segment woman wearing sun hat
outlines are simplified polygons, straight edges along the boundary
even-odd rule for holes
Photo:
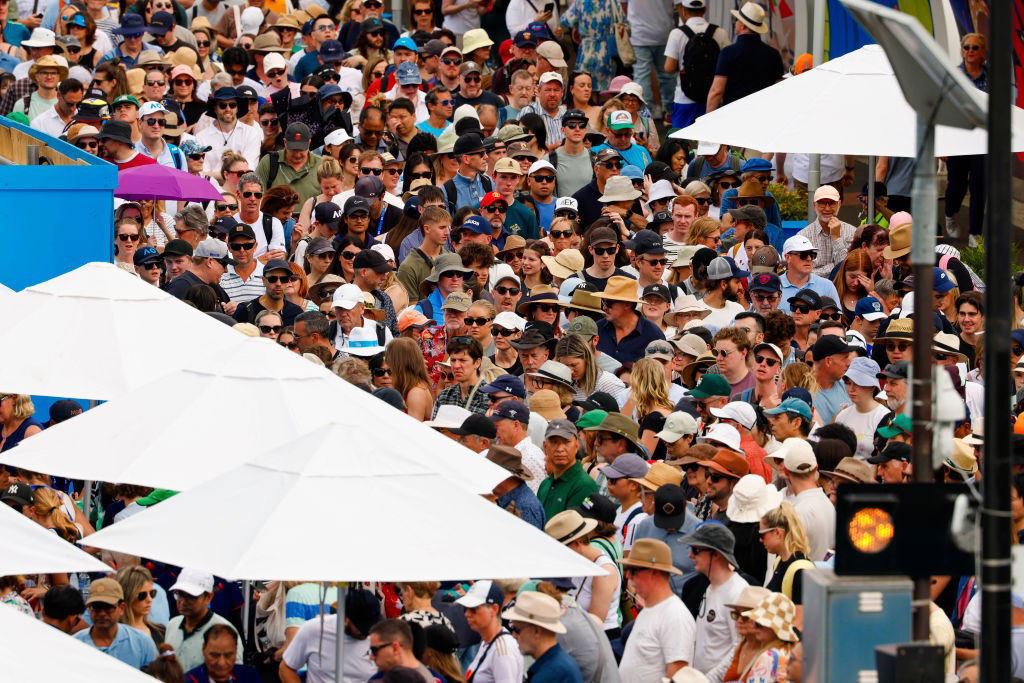
[[[787,671],[792,649],[799,639],[794,629],[794,622],[796,610],[792,600],[780,593],[772,593],[762,599],[758,606],[742,613],[746,617],[754,623],[755,637],[761,648],[746,673],[739,679],[740,683],[783,683],[788,680]]]
[[[771,595],[771,590],[758,586],[747,586],[740,594],[735,603],[725,605],[730,611],[729,617],[736,622],[736,631],[740,639],[734,646],[730,656],[726,657],[715,667],[707,672],[711,680],[724,681],[737,681],[748,672],[761,647],[756,638],[756,630],[753,623],[744,613],[757,607],[764,598]]]

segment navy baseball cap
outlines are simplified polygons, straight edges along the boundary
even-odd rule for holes
[[[335,61],[339,61],[345,58],[345,52],[341,42],[337,40],[329,39],[322,43],[319,50],[319,55],[323,63]]]
[[[508,419],[515,420],[523,424],[528,424],[530,416],[529,408],[521,401],[511,399],[500,403],[492,413],[492,419],[496,421],[502,419]]]
[[[782,396],[783,401],[792,398],[798,399],[809,405],[813,404],[813,399],[810,393],[807,389],[800,387],[795,387],[785,391]]]
[[[858,300],[855,310],[855,317],[861,317],[871,322],[881,320],[887,317],[882,306],[880,301],[876,297],[867,296]]]
[[[377,176],[365,176],[358,179],[355,184],[354,192],[354,196],[356,196],[370,199],[378,197],[382,195],[384,188],[382,181]]]
[[[168,31],[173,30],[175,23],[173,15],[165,11],[158,11],[153,14],[150,20],[150,24],[147,28],[148,32],[157,35],[165,35]]]
[[[822,300],[819,294],[810,289],[802,289],[795,295],[789,298],[788,303],[791,305],[798,302],[805,304],[812,310],[821,310],[823,306]]]
[[[517,33],[514,38],[514,43],[516,47],[524,48],[529,47],[537,47],[538,43],[536,35],[532,32],[528,30],[524,30]]]
[[[477,234],[484,235],[490,235],[492,232],[492,228],[489,222],[478,215],[471,215],[465,219],[459,230],[467,229]]]
[[[634,234],[633,238],[623,243],[625,247],[634,251],[636,255],[649,254],[666,254],[667,250],[664,245],[662,236],[651,230],[645,229],[641,229]]]
[[[752,291],[760,291],[765,292],[780,293],[782,289],[780,278],[773,273],[758,273],[753,276],[749,289]]]
[[[498,376],[494,381],[480,389],[481,392],[487,394],[502,392],[514,395],[522,399],[526,399],[526,389],[522,379],[517,376],[509,374]]]
[[[316,221],[329,227],[334,228],[338,225],[342,217],[342,211],[340,207],[333,202],[322,202],[317,204],[314,210],[314,216]]]
[[[133,263],[138,266],[146,263],[155,262],[159,262],[162,258],[159,252],[153,247],[146,246],[136,250],[133,257]]]

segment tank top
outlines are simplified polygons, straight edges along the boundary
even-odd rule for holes
[[[42,424],[30,418],[23,421],[11,434],[4,439],[0,445],[0,452],[4,452],[17,445],[24,438],[26,429],[31,426],[35,426],[41,429],[44,428]]]
[[[621,626],[618,613],[620,598],[621,582],[617,580],[615,589],[611,598],[608,610],[603,621],[604,630],[616,629]],[[576,593],[575,598],[577,602],[584,610],[588,610],[591,601],[593,577],[586,577]],[[614,560],[602,553],[599,557],[594,560],[595,564],[619,575],[619,571]]]

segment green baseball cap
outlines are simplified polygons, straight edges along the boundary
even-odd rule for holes
[[[591,429],[600,425],[601,423],[608,414],[605,410],[592,410],[583,414],[576,423],[577,428],[581,430]]]
[[[912,435],[912,425],[910,416],[902,413],[897,415],[887,424],[876,429],[878,435],[888,439],[903,434]]]
[[[139,100],[135,96],[128,94],[123,94],[114,99],[111,105],[112,109],[117,107],[120,103],[124,103],[126,102],[132,104],[137,108],[141,107]]]
[[[705,373],[696,386],[688,392],[688,396],[701,400],[709,398],[713,396],[723,396],[728,397],[731,393],[731,387],[728,381],[721,374]]]

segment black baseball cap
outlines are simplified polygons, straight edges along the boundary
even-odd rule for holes
[[[378,252],[371,249],[364,249],[355,256],[353,262],[354,269],[368,268],[377,273],[385,273],[394,271],[396,269],[386,261],[383,255]]]
[[[652,230],[642,229],[635,233],[633,237],[624,243],[625,247],[634,251],[637,256],[645,254],[666,254],[667,250],[664,246],[663,237]],[[671,221],[671,215],[668,220]]]
[[[671,302],[672,300],[669,289],[664,283],[656,283],[644,287],[641,294],[641,300],[645,299],[649,296],[659,296],[667,302]]]
[[[310,147],[310,141],[311,133],[309,127],[305,124],[301,122],[293,122],[287,128],[284,136],[285,148],[289,150],[308,150]],[[238,88],[240,93],[243,86]]]
[[[163,256],[193,256],[193,247],[183,239],[177,238],[167,242],[164,248]]]
[[[899,460],[905,462],[911,462],[911,448],[909,444],[901,442],[889,442],[883,450],[877,455],[867,459],[867,462],[873,464],[879,464],[894,460]]]
[[[515,420],[523,424],[529,424],[530,411],[526,404],[521,401],[510,399],[502,402],[492,411],[492,420],[507,419]]]
[[[823,305],[822,299],[817,293],[810,289],[802,289],[795,295],[787,300],[790,305],[798,302],[805,304],[812,310],[821,310]]]
[[[847,344],[844,338],[830,334],[819,337],[811,349],[815,361],[821,360],[829,356],[848,353],[856,349]]]
[[[363,211],[369,214],[370,210],[370,205],[366,198],[353,195],[346,200],[344,208],[344,216],[350,216],[356,212]]]
[[[595,493],[590,495],[581,502],[581,504],[572,508],[585,518],[589,518],[608,523],[614,523],[618,506],[607,497],[603,495]]]
[[[589,122],[587,115],[582,110],[576,109],[568,109],[563,115],[561,121],[564,124],[569,121],[580,121]]]
[[[457,435],[471,435],[494,440],[496,437],[496,428],[493,421],[485,415],[474,413],[465,419],[462,425],[457,429],[450,429],[451,432]]]
[[[12,503],[19,505],[32,505],[34,502],[34,494],[32,489],[29,485],[22,482],[11,482],[0,496],[0,502],[10,505]]]
[[[460,136],[454,144],[453,153],[457,158],[460,155],[483,151],[484,150],[483,137],[477,133],[467,133]]]
[[[674,222],[671,213],[667,211],[659,211],[654,213],[648,224],[650,226],[660,225]]]
[[[237,223],[232,217],[225,217],[217,220],[217,223],[222,223],[222,221],[230,221],[232,225],[227,226],[227,238],[229,242],[236,237],[245,238],[255,240],[256,236],[254,230],[250,225]]]
[[[333,202],[321,202],[317,204],[314,210],[314,217],[317,222],[332,228],[336,228],[342,218],[342,211],[340,207]]]
[[[687,500],[685,492],[680,486],[673,484],[666,484],[656,489],[654,503],[655,508],[654,517],[654,525],[661,529],[681,529],[686,518]]]
[[[264,276],[274,271],[285,271],[291,274],[291,269],[289,263],[285,259],[281,259],[271,259],[267,261],[263,270]]]
[[[884,369],[876,375],[877,379],[882,380],[889,378],[894,379],[907,379],[909,372],[909,364],[906,360],[888,364]]]
[[[579,406],[583,413],[589,412],[595,410],[603,410],[607,412],[619,412],[619,407],[615,399],[611,394],[601,391],[596,391],[585,398],[581,400],[573,401],[573,404]]]

